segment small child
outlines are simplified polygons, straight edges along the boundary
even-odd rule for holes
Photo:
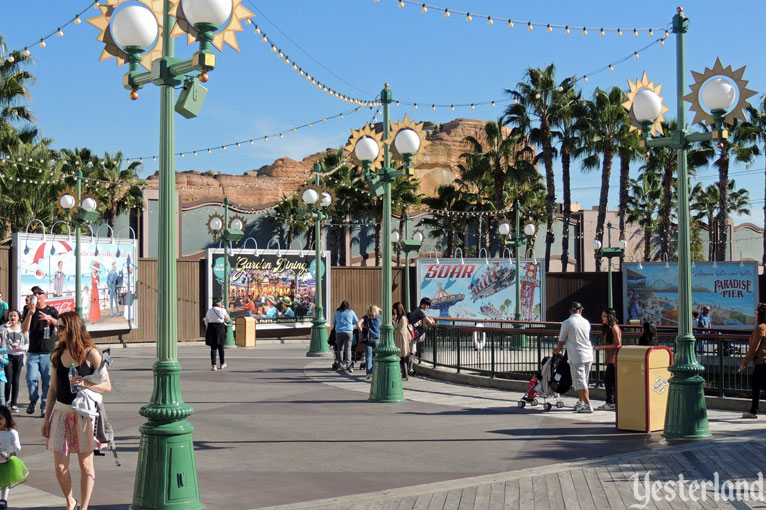
[[[0,509],[5,509],[8,505],[7,501],[10,488],[27,481],[29,471],[22,461],[17,456],[21,448],[19,437],[14,420],[10,411],[6,406],[0,406]]]
[[[528,389],[526,393],[522,398],[522,400],[528,403],[532,403],[535,399],[537,394],[541,389],[541,383],[542,375],[538,371],[529,382]]]

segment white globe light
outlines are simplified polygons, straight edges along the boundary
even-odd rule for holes
[[[406,128],[399,131],[396,135],[394,142],[397,151],[402,155],[409,154],[415,154],[418,150],[420,146],[420,138],[416,132],[410,128]]]
[[[97,207],[97,203],[96,200],[90,197],[88,197],[83,200],[81,204],[83,209],[84,209],[89,212],[95,211]]]
[[[70,194],[65,194],[60,197],[60,204],[63,209],[68,210],[72,209],[74,207],[75,203],[75,198]]]
[[[641,88],[635,95],[632,108],[633,113],[636,119],[640,122],[650,121],[653,122],[658,118],[661,112],[662,102],[661,98],[654,92],[647,88]]]
[[[597,250],[601,249],[602,245],[601,241],[595,240],[592,242],[592,246],[594,250]]]
[[[619,243],[620,248],[624,250],[627,248],[628,244],[626,240],[621,240]]]
[[[140,47],[146,49],[152,46],[156,39],[158,34],[158,25],[154,14],[146,7],[139,5],[130,5],[118,11],[111,21],[110,26],[111,35],[117,44],[123,48],[128,47]]]
[[[536,228],[534,224],[528,224],[524,227],[524,231],[527,236],[531,236],[534,235]]]
[[[330,206],[332,202],[332,196],[327,192],[323,192],[322,195],[321,206],[325,208]]]
[[[305,204],[310,206],[314,205],[317,201],[319,197],[318,193],[314,189],[308,188],[310,189],[305,190],[302,195],[302,199]]]
[[[510,225],[507,223],[501,223],[498,228],[498,232],[502,235],[508,235],[510,232]]]
[[[232,0],[182,0],[183,13],[189,22],[193,25],[200,23],[210,23],[219,26],[223,25],[230,17],[232,10]]]
[[[354,150],[355,156],[361,161],[373,161],[378,157],[379,151],[379,147],[376,141],[370,137],[365,136],[357,141]]]
[[[721,110],[728,111],[734,103],[736,98],[736,90],[730,81],[723,78],[714,78],[705,83],[701,91],[701,98],[706,107],[711,110]]]
[[[413,240],[414,240],[417,242],[422,244],[424,237],[422,232],[415,232],[413,236]]]
[[[230,223],[230,227],[234,229],[239,231],[243,230],[243,226],[244,226],[242,222],[239,218],[233,218]]]
[[[394,243],[398,243],[400,240],[400,234],[398,231],[394,230],[391,234],[391,241]]]
[[[219,231],[222,227],[222,223],[221,219],[217,217],[212,217],[214,218],[211,218],[208,225],[210,230],[215,231]]]

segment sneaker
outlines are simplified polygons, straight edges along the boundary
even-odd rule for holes
[[[32,401],[34,402],[30,402],[26,410],[26,413],[29,414],[34,414],[36,407],[37,401]]]
[[[365,378],[366,380],[370,380],[372,379],[372,375],[371,374],[367,374]]]
[[[616,410],[616,406],[614,404],[606,403],[596,408],[599,410],[609,411],[613,411]]]
[[[578,413],[593,413],[593,408],[588,404],[583,404],[583,406],[579,408]]]
[[[41,417],[45,417],[45,406],[41,406],[40,409],[40,415]]]
[[[748,412],[747,412],[742,415],[742,418],[747,419],[757,419],[759,415]]]
[[[223,370],[223,369],[227,368],[227,364],[225,363],[224,363],[220,365],[219,369]]]
[[[13,412],[17,412],[19,411],[19,407],[15,405],[12,405],[10,408],[11,411]]]
[[[575,404],[574,408],[574,412],[579,412],[579,411],[584,405],[585,404],[581,401],[579,401]]]
[[[215,365],[213,365],[211,370],[213,371],[217,371],[218,369],[219,368]]]
[[[353,368],[352,366],[348,366],[346,369],[346,372],[349,373],[353,373]]]

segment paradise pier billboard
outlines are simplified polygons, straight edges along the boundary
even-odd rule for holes
[[[239,317],[253,317],[260,329],[297,328],[311,327],[315,308],[316,287],[314,251],[281,250],[229,249],[230,272],[229,277],[229,314],[233,320]],[[212,306],[213,298],[223,298],[224,250],[220,248],[207,249],[207,295],[208,307]],[[325,317],[329,323],[329,310],[334,310],[330,302],[330,251],[325,251],[322,256],[323,276],[322,300]]]
[[[418,258],[416,262],[418,287],[418,303],[424,296],[433,300],[428,315],[443,318],[447,317],[480,320],[513,320],[516,308],[516,276],[515,261],[508,259],[487,259],[483,258],[451,259]],[[522,321],[543,321],[545,308],[543,300],[545,295],[542,274],[542,264],[534,259],[520,260],[521,312]]]
[[[709,306],[711,310],[711,323],[713,327],[751,329],[755,322],[755,311],[759,298],[757,261],[747,262],[696,262],[691,269],[692,281],[692,311],[702,312],[702,306]],[[648,320],[658,325],[676,326],[678,322],[678,266],[676,262],[668,263],[640,263],[624,262],[623,267],[624,316],[626,321],[641,321]]]

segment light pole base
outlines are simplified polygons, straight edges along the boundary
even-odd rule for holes
[[[663,435],[667,438],[678,439],[697,439],[710,437],[703,384],[704,380],[699,376],[684,378],[674,376],[669,381],[669,391],[665,423]]]
[[[235,348],[237,347],[235,341],[233,328],[233,324],[228,324],[226,330],[226,337],[224,345],[225,349]]]
[[[309,349],[306,355],[308,357],[330,357],[334,355],[327,341],[328,339],[328,334],[325,319],[315,320],[314,321],[311,332],[311,337]]]
[[[400,358],[398,354],[399,349],[395,346],[383,346],[374,350],[375,354],[373,361],[373,370],[369,400],[369,402],[389,403],[404,402],[402,386],[402,375],[400,365]]]

